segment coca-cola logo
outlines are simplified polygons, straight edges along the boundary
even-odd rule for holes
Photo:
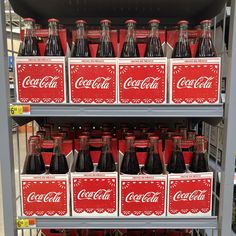
[[[77,79],[75,83],[75,88],[78,89],[86,88],[87,89],[91,88],[92,89],[109,89],[110,83],[111,78],[107,77],[99,77],[93,80],[91,79],[86,79],[83,77],[81,77]]]
[[[143,80],[136,80],[132,78],[134,77],[129,77],[124,83],[123,85],[124,89],[158,89],[159,81],[162,78],[156,77],[147,77]]]
[[[40,203],[41,202],[45,203],[50,202],[58,203],[61,202],[62,192],[50,192],[43,194],[38,194],[35,192],[33,192],[29,194],[27,198],[27,202],[29,203],[36,202]]]
[[[153,203],[158,202],[159,198],[160,192],[148,192],[144,194],[135,194],[134,192],[130,192],[126,197],[125,200],[125,202],[130,203],[130,202],[134,202],[139,203],[139,202],[146,203],[151,203],[151,202]]]
[[[203,76],[196,79],[187,79],[186,77],[182,77],[177,83],[177,87],[178,89],[191,88],[196,88],[196,89],[200,88],[207,89],[212,88],[212,79],[213,81],[214,77],[209,77]]]
[[[77,198],[79,200],[110,200],[112,190],[110,189],[100,189],[96,191],[92,191],[90,192],[85,190],[87,189],[83,189],[78,193]]]
[[[204,190],[196,190],[192,192],[186,192],[180,191],[176,192],[173,198],[173,201],[204,201],[206,197],[206,192],[208,191]]]
[[[56,81],[60,78],[57,76],[46,76],[42,78],[31,78],[31,76],[27,76],[23,81],[22,83],[22,87],[25,88],[57,88],[58,86],[58,82]]]

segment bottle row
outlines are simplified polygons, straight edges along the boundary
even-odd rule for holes
[[[188,236],[192,235],[192,230],[187,230],[179,229],[175,230],[173,229],[169,230],[165,229],[157,229],[151,230],[145,229],[139,230],[141,229],[118,229],[120,230],[108,229],[103,230],[95,229],[91,229],[71,230],[60,230],[50,229],[52,230],[46,229],[48,230],[42,230],[43,235],[41,236]]]
[[[48,20],[48,32],[39,28],[35,29],[35,21],[31,18],[24,18],[25,27],[21,35],[22,41],[19,52],[19,56],[59,56],[70,55],[72,57],[114,57],[119,56],[125,58],[130,58],[143,56],[146,57],[164,57],[165,53],[169,58],[170,52],[165,51],[165,43],[174,51],[170,54],[172,58],[210,57],[216,57],[216,53],[211,36],[211,20],[205,20],[201,21],[201,29],[197,28],[193,30],[188,31],[188,21],[184,20],[178,22],[179,30],[173,30],[167,31],[159,29],[160,20],[153,19],[148,22],[150,30],[136,30],[136,21],[131,19],[126,21],[126,30],[121,29],[118,36],[118,30],[110,30],[111,21],[106,19],[100,21],[101,27],[100,31],[95,30],[87,31],[86,26],[87,22],[83,20],[76,20],[77,30],[72,32],[72,40],[71,53],[67,53],[66,42],[66,33],[62,25],[59,30],[59,20],[53,18]],[[121,51],[118,50],[118,38]]]
[[[79,132],[79,139],[65,139],[75,133],[74,130],[66,131],[60,130],[61,137],[57,136],[52,140],[44,140],[43,136],[47,135],[47,129],[36,133],[39,135],[29,137],[29,152],[25,161],[24,170],[20,177],[21,181],[22,207],[24,216],[104,216],[123,216],[127,217],[132,216],[139,217],[148,216],[152,217],[169,216],[207,216],[211,215],[213,173],[208,171],[207,158],[207,143],[202,136],[195,136],[195,131],[189,131],[186,137],[187,129],[183,128],[173,132],[169,131],[165,128],[152,132],[143,127],[142,131],[138,130],[131,131],[124,128],[116,132],[108,131],[94,130],[89,133],[85,128]],[[117,140],[118,136],[125,136],[125,140]],[[59,135],[58,130],[51,132]],[[111,134],[116,134],[116,138]]]
[[[121,229],[117,230],[111,229],[107,229],[103,230],[99,229],[94,229],[68,230],[64,230],[46,229],[48,230],[43,229],[42,232],[42,236],[191,236],[192,234],[192,230],[187,230],[182,229],[177,230],[171,229],[172,230],[160,229],[155,229],[151,230],[145,229],[139,230],[141,229]]]

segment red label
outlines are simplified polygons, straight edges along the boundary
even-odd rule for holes
[[[212,189],[212,179],[208,177],[209,178],[200,178],[198,179],[191,179],[187,180],[179,179],[169,179],[169,194],[168,213],[172,215],[181,214],[185,215],[190,214],[207,214],[211,213]]]
[[[170,87],[171,93],[171,102],[176,103],[215,103],[219,102],[219,94],[220,72],[220,63],[207,63],[203,64],[191,63],[176,63],[175,64],[173,60],[171,75],[172,78]]]
[[[165,195],[166,189],[164,180],[141,180],[143,181],[137,180],[129,180],[131,181],[121,179],[121,214],[125,216],[139,216],[143,215],[148,216],[161,216],[165,214]]]
[[[26,62],[23,57],[16,60],[16,71],[17,85],[18,101],[24,103],[29,103],[27,102],[36,103],[61,103],[65,102],[65,83],[64,79],[65,75],[64,63],[64,59],[61,59],[60,62],[56,62],[47,58],[43,58],[37,61],[37,58],[30,59],[26,58]]]
[[[72,177],[73,198],[73,202],[74,212],[78,214],[91,214],[95,213],[108,215],[113,214],[117,211],[117,179],[113,177],[109,178],[90,178]]]
[[[45,216],[43,215],[51,216],[55,215],[64,216],[68,214],[68,201],[67,190],[68,186],[66,180],[22,180],[22,196],[23,210],[23,214],[27,216]]]
[[[151,64],[147,63],[148,64],[124,64],[120,61],[119,70],[119,103],[143,103],[147,104],[152,103],[164,103],[166,99],[165,100],[166,88],[166,63]]]
[[[116,63],[112,64],[108,64],[104,63],[104,64],[93,63],[89,64],[77,63],[71,62],[69,67],[70,71],[70,98],[73,103],[106,103],[111,104],[116,102]]]

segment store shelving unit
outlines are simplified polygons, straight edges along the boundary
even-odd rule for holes
[[[216,123],[223,118],[225,123],[224,133],[225,137],[224,152],[221,170],[222,170],[221,187],[219,201],[220,217],[183,217],[141,218],[124,218],[120,217],[110,218],[89,218],[67,217],[36,217],[36,225],[32,227],[39,229],[42,228],[158,228],[205,229],[208,235],[212,235],[231,236],[232,200],[233,196],[234,156],[236,151],[235,147],[236,133],[236,111],[235,107],[236,103],[236,81],[234,77],[236,76],[236,53],[236,0],[231,0],[231,9],[230,44],[229,53],[231,62],[228,66],[228,71],[226,97],[226,103],[217,105],[149,105],[133,106],[117,105],[108,106],[102,105],[75,105],[67,104],[57,105],[31,104],[31,111],[30,115],[13,116],[14,120],[21,125],[26,123],[31,120],[48,117],[55,119],[64,117],[89,118],[126,118],[127,120],[132,117],[159,118],[195,118],[199,120],[209,119],[212,123]],[[8,71],[7,62],[4,2],[0,1],[0,8],[0,115],[0,156],[2,180],[5,235],[10,236],[17,235],[16,222],[16,218],[25,218],[16,214],[16,203],[13,148],[11,130],[11,122],[8,109],[9,103],[9,87],[7,77]],[[121,24],[121,18],[115,16],[120,14],[125,17],[129,14],[141,19],[143,13],[145,19],[154,15],[153,9],[158,9],[158,12],[166,13],[160,16],[167,19],[169,14],[169,23],[175,22],[181,17],[192,18],[194,22],[202,16],[209,17],[216,16],[224,6],[225,1],[199,0],[184,1],[180,0],[178,5],[182,6],[183,11],[177,11],[172,5],[170,0],[166,1],[135,1],[115,1],[114,6],[112,11],[105,7],[102,15],[105,17],[114,17]],[[22,1],[10,0],[16,12],[23,16],[31,16],[37,19],[41,19],[41,23],[45,23],[45,19],[51,16],[51,4],[55,7],[54,17],[60,16],[62,10],[67,1],[51,1],[47,5],[45,1],[32,1],[26,0]],[[90,7],[93,1],[83,1],[79,7],[77,1],[73,0],[65,10],[65,14],[62,18],[67,24],[72,24],[73,16],[86,14],[97,19],[101,14],[99,9],[95,14]],[[144,3],[154,7],[144,12],[136,10],[132,6],[134,3],[141,7]],[[110,1],[100,0],[100,5],[108,6]],[[126,8],[130,10],[122,10],[126,3],[131,6]],[[166,5],[170,9],[170,13],[165,9]],[[196,4],[201,7],[195,9]],[[42,7],[47,11],[43,12]],[[68,16],[70,11],[71,17]],[[78,9],[82,9],[80,13]]]

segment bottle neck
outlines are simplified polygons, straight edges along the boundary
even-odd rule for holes
[[[61,139],[57,139],[55,140],[54,141],[54,148],[53,153],[56,154],[61,154],[62,152],[62,140]]]
[[[103,145],[102,148],[102,152],[109,152],[110,154],[111,150],[111,138],[104,138],[102,141]]]
[[[49,25],[49,36],[58,36],[58,23],[56,22],[50,22]]]
[[[199,153],[205,153],[206,151],[204,139],[197,139],[196,144],[196,152]]]
[[[128,23],[127,27],[128,29],[127,28],[127,33],[126,42],[132,41],[136,41],[135,30],[135,24],[133,23]]]
[[[108,24],[107,23],[103,23],[102,25],[101,40],[104,41],[105,41],[109,42],[110,40],[110,29]]]
[[[80,140],[80,145],[79,150],[81,151],[90,149],[88,147],[88,143],[87,139],[83,138],[81,139]]]
[[[149,37],[152,37],[150,38],[154,37],[159,38],[159,27],[157,23],[153,23],[152,25],[151,23],[151,29],[149,35]]]
[[[29,154],[34,155],[39,153],[39,150],[38,141],[32,140],[30,141],[29,150]]]
[[[158,148],[158,140],[150,140],[150,152],[157,153],[159,153]]]
[[[203,24],[202,25],[202,31],[203,29],[202,34],[202,38],[211,38],[211,24],[209,23],[205,23]]]
[[[181,140],[179,137],[178,139],[174,139],[173,144],[173,150],[177,152],[178,151],[182,152],[182,149]]]
[[[183,42],[188,40],[188,26],[186,24],[182,24],[181,26],[180,24],[179,37],[179,42]]]
[[[132,140],[126,140],[126,152],[135,152],[134,140],[130,139]]]
[[[31,37],[35,36],[34,23],[30,21],[31,22],[25,22],[25,24],[24,37]]]
[[[81,23],[77,25],[77,39],[82,39],[87,38],[86,32],[85,29],[85,25]]]

